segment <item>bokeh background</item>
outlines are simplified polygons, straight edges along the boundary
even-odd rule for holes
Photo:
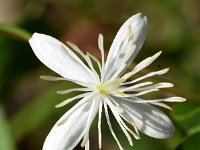
[[[67,89],[76,85],[69,82],[52,82],[44,81],[39,79],[39,75],[56,75],[43,65],[34,55],[28,43],[28,40],[32,33],[37,32],[48,34],[55,37],[64,42],[69,41],[75,43],[84,51],[89,51],[99,58],[100,54],[97,45],[98,34],[103,33],[105,40],[105,48],[107,52],[117,31],[124,21],[134,14],[140,12],[148,17],[148,34],[147,39],[141,51],[138,56],[133,62],[136,63],[147,57],[152,55],[161,50],[164,52],[156,62],[149,67],[144,72],[170,67],[169,73],[164,76],[152,78],[155,81],[169,81],[177,85],[173,88],[165,90],[161,90],[163,97],[174,95],[181,96],[187,98],[187,102],[172,105],[173,111],[165,111],[172,119],[176,127],[176,131],[172,138],[164,140],[154,139],[141,134],[141,140],[134,140],[134,146],[130,147],[125,137],[121,131],[115,120],[111,115],[114,129],[122,144],[126,150],[196,150],[200,150],[200,47],[200,0],[194,0],[123,0],[103,0],[99,1],[95,0],[0,0],[0,150],[41,150],[45,138],[53,125],[73,104],[57,109],[53,106],[72,95],[56,95],[57,90]],[[104,116],[103,121],[103,150],[113,150],[118,149],[117,145],[110,133]],[[92,150],[98,150],[97,127],[97,121],[94,121],[90,134]],[[147,95],[147,97],[157,97],[156,93]],[[82,149],[78,144],[76,150]]]

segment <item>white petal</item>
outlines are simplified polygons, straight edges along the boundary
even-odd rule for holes
[[[131,35],[127,36],[127,29],[128,31],[130,27],[131,28],[133,32],[133,35],[131,40],[133,40],[133,43],[136,47],[134,51],[132,51],[130,58],[127,63],[127,67],[129,66],[141,48],[143,44],[146,37],[147,31],[147,18],[140,13],[137,14],[131,17],[122,25],[117,34],[111,46],[107,59],[105,69],[106,74],[110,71],[114,73],[116,70],[118,66],[117,65],[121,64],[123,57],[121,57],[122,56],[126,56],[125,55],[130,49],[129,44],[126,44],[124,48],[122,49],[121,50],[121,45],[122,45],[124,41],[128,40],[127,38],[131,37],[129,36]],[[115,66],[112,70],[112,67],[114,63],[117,63],[116,68]],[[117,59],[115,58],[120,55]],[[106,78],[108,79],[109,77],[107,76]],[[111,72],[110,77],[112,74]]]
[[[140,103],[134,103],[126,101],[122,99],[118,98],[115,97],[114,99],[118,102],[122,109],[124,109],[124,112],[121,114],[120,115],[131,124],[134,122],[137,128],[142,132],[149,136],[156,138],[162,139],[171,137],[173,132],[174,132],[174,126],[170,119],[169,119],[167,115],[166,115],[158,109],[148,104]]]
[[[89,116],[89,112],[91,105],[91,103],[87,103],[74,112],[73,113],[68,119],[66,122],[60,125],[57,124],[59,123],[56,123],[48,135],[45,141],[43,146],[43,150],[72,150],[80,141],[83,137],[86,129],[88,116]],[[62,120],[62,116],[60,119]],[[66,114],[62,115],[65,116],[65,115]]]
[[[29,42],[35,54],[42,63],[43,63],[49,68],[55,72],[61,75],[62,77],[80,82],[81,83],[77,83],[83,85],[81,84],[87,85],[87,83],[91,83],[95,82],[95,79],[92,73],[88,68],[71,50],[65,45],[56,39],[50,36],[42,34],[36,33],[34,33],[32,37],[33,38],[30,38]]]

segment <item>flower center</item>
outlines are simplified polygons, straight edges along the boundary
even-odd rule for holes
[[[117,90],[117,86],[118,88],[122,82],[122,80],[120,79],[116,79],[116,80],[109,82],[105,83],[101,83],[96,86],[96,91],[98,91],[98,93],[102,96],[104,96],[108,94],[113,94],[122,95],[120,96],[124,95],[124,93]]]
[[[104,95],[103,96],[108,94],[109,92],[110,91],[106,88],[105,84],[100,84],[96,86],[96,90],[98,91],[100,95]]]

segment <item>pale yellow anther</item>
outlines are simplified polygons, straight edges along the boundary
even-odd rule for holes
[[[101,94],[99,95],[107,95],[108,94],[108,90],[104,84],[100,84],[96,86],[96,90]]]
[[[115,89],[122,83],[122,80],[120,79],[118,79],[110,82],[98,84],[96,87],[96,91],[100,93],[99,94],[104,96],[110,93],[111,95],[111,93],[114,94],[121,96],[125,95],[124,94],[123,92],[120,92]]]
[[[118,91],[114,91],[113,93],[119,96],[125,96],[125,93]]]

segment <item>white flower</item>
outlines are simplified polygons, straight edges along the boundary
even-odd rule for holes
[[[89,149],[89,129],[96,115],[98,114],[98,125],[99,147],[100,149],[102,144],[101,125],[102,110],[104,109],[108,125],[109,128],[120,149],[123,149],[113,130],[109,117],[108,108],[109,107],[119,125],[126,136],[130,145],[133,145],[131,135],[136,139],[140,138],[138,130],[149,136],[162,139],[170,137],[174,130],[173,124],[167,116],[153,105],[164,107],[170,109],[170,107],[162,102],[181,102],[186,100],[180,97],[173,97],[161,99],[149,100],[140,99],[139,96],[155,91],[157,91],[161,88],[168,88],[173,86],[173,84],[164,82],[153,84],[153,82],[139,82],[145,79],[157,75],[161,75],[167,72],[168,68],[161,70],[152,72],[131,81],[127,81],[134,75],[152,63],[162,52],[159,52],[152,56],[144,60],[135,66],[132,71],[126,73],[127,69],[132,62],[143,45],[147,32],[147,18],[139,13],[126,20],[118,32],[111,46],[106,63],[104,59],[103,37],[100,33],[98,41],[99,48],[102,56],[102,62],[100,63],[98,59],[89,53],[85,54],[75,45],[71,43],[67,46],[56,39],[50,36],[38,33],[34,33],[32,37],[29,41],[32,48],[39,60],[49,68],[63,77],[42,76],[43,79],[52,80],[52,81],[65,80],[75,82],[83,87],[71,89],[57,92],[60,94],[67,94],[76,91],[82,91],[83,93],[68,99],[55,106],[60,107],[79,99],[81,100],[63,115],[54,126],[47,137],[44,143],[43,150],[69,150],[74,149],[77,144],[83,139],[81,145],[88,149]],[[75,50],[84,60],[86,64],[74,53],[71,49]],[[100,75],[94,68],[94,63],[98,65]],[[128,123],[134,127],[132,130],[125,124]]]

